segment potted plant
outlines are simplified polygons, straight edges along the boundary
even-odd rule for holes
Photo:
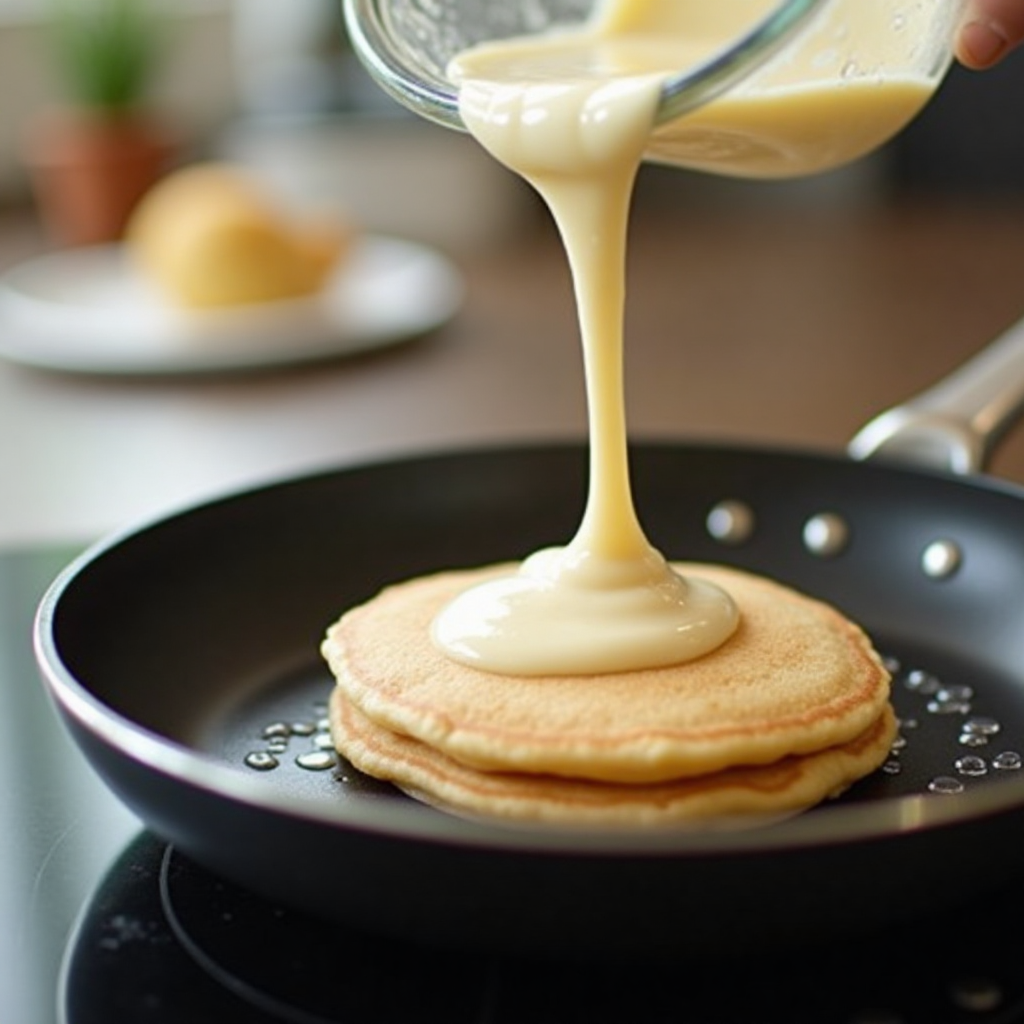
[[[71,246],[111,241],[120,237],[135,204],[167,167],[174,146],[164,122],[150,109],[148,92],[163,47],[159,25],[148,0],[53,0],[51,23],[53,49],[68,101],[33,118],[26,140],[25,153],[39,210],[53,241]]]

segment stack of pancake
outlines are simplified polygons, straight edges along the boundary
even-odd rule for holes
[[[343,615],[328,631],[322,651],[337,681],[331,700],[332,733],[339,752],[360,771],[393,782],[414,797],[459,815],[502,821],[585,827],[681,825],[737,828],[793,814],[841,792],[885,761],[897,729],[889,698],[889,675],[864,632],[832,607],[761,577],[715,565],[679,564],[677,571],[709,580],[729,592],[739,606],[742,621],[734,635],[713,653],[679,666],[599,675],[531,677],[499,675],[454,662],[432,644],[432,619],[456,594],[486,579],[516,571],[514,565],[448,572],[399,583]]]

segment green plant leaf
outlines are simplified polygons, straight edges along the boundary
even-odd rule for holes
[[[54,0],[54,22],[57,53],[67,86],[77,101],[84,105],[110,111],[122,111],[136,105],[143,97],[150,82],[159,54],[159,32],[156,18],[147,0]]]

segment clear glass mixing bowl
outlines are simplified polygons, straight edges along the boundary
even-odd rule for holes
[[[665,82],[657,121],[671,121],[761,73],[770,79],[774,67],[795,58],[813,75],[821,78],[884,74],[914,74],[938,84],[952,60],[952,39],[965,0],[784,0],[767,6],[764,0],[704,0],[718,4],[739,4],[755,12],[751,27],[712,59]],[[602,0],[343,0],[347,29],[356,52],[385,91],[418,114],[452,128],[463,128],[456,92],[444,73],[449,62],[460,50],[485,41],[536,33],[588,20]],[[874,18],[885,27],[869,49],[856,45],[854,32],[844,39],[840,29],[845,18]],[[832,7],[829,32],[821,32],[822,12]]]

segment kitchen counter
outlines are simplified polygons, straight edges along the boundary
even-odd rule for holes
[[[0,361],[0,546],[55,540],[76,542],[208,496],[284,475],[414,451],[536,439],[581,437],[586,432],[582,377],[572,303],[563,255],[544,218],[510,244],[459,261],[466,280],[466,303],[454,320],[428,336],[377,353],[283,370],[201,377],[126,379],[47,372]],[[706,207],[685,193],[649,200],[642,186],[632,236],[626,384],[634,436],[721,439],[839,449],[870,417],[937,379],[1024,313],[1024,205],[914,202],[829,207],[716,202]],[[0,229],[0,268],[44,250],[31,222],[10,216]],[[996,472],[1024,482],[1024,441],[1009,440],[994,462]]]

